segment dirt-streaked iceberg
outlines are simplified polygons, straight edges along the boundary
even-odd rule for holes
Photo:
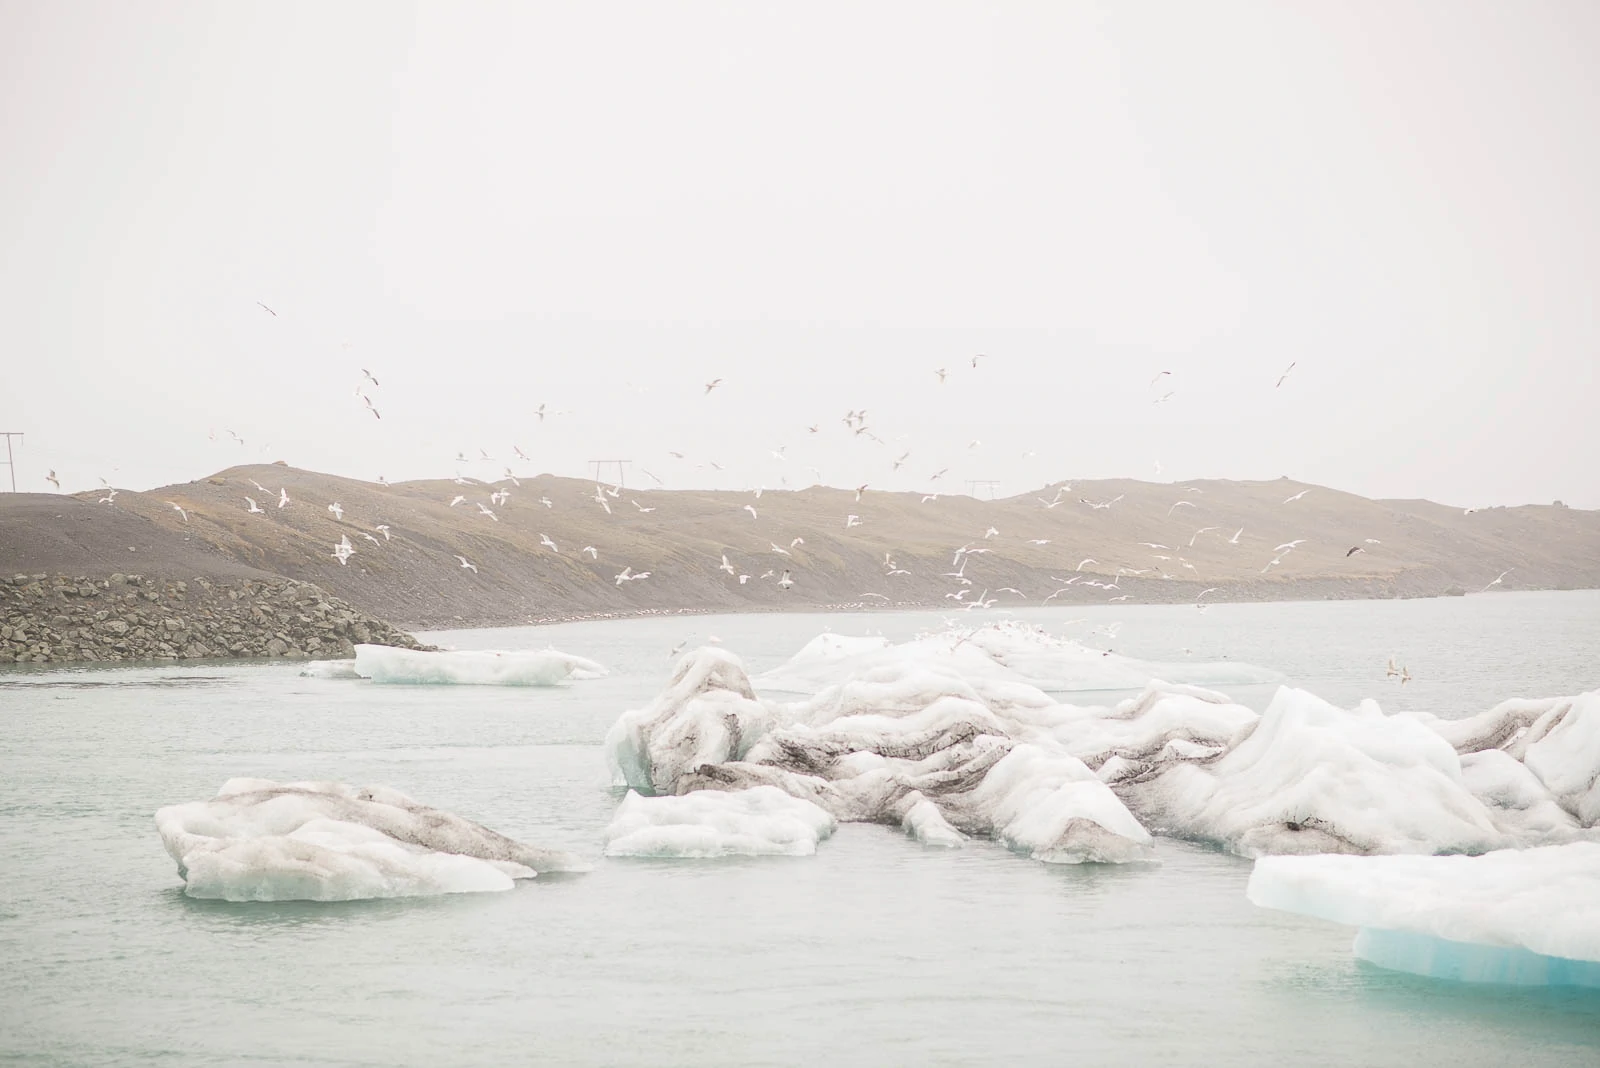
[[[278,783],[267,780],[238,778],[227,781],[213,799],[164,807],[154,816],[164,847],[177,864],[187,896],[235,901],[334,901],[504,890],[541,872],[589,870],[588,862],[570,853],[529,846],[451,813],[425,806],[392,789],[323,782]]]

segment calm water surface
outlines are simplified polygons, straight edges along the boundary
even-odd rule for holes
[[[1242,897],[1250,863],[1190,844],[1162,839],[1160,867],[1046,867],[982,842],[956,852],[926,851],[891,828],[846,825],[812,857],[702,862],[598,859],[600,834],[615,805],[599,744],[618,711],[647,701],[665,681],[675,644],[717,635],[755,671],[776,665],[823,629],[904,638],[941,620],[941,614],[686,617],[440,634],[433,640],[463,648],[557,647],[608,663],[613,677],[552,690],[410,687],[300,678],[294,665],[225,664],[0,673],[0,1062],[72,1065],[810,1064],[1063,1063],[1469,1065],[1600,1063],[1600,996],[1471,988],[1386,973],[1351,959],[1349,929],[1251,907]],[[1600,685],[1600,593],[1513,593],[1428,601],[1043,610],[1019,616],[1141,658],[1252,661],[1342,705],[1372,695],[1386,706],[1461,716],[1509,697],[1577,693]],[[159,805],[207,797],[231,775],[387,784],[521,838],[597,857],[594,873],[537,879],[508,893],[349,904],[233,904],[187,900],[150,820]],[[1416,678],[1402,690],[1382,674],[1393,653]],[[1251,686],[1234,697],[1261,708],[1272,688]]]

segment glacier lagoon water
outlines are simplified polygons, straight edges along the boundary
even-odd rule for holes
[[[905,638],[946,618],[938,613],[664,618],[438,634],[434,640],[461,648],[557,648],[601,661],[613,675],[554,689],[394,685],[299,677],[296,665],[228,664],[0,671],[0,1061],[33,1064],[721,1064],[1067,1062],[1083,1064],[1592,1064],[1600,1062],[1600,994],[1591,990],[1475,987],[1391,973],[1354,958],[1350,928],[1253,907],[1244,898],[1249,861],[1162,838],[1160,867],[1048,867],[980,842],[958,851],[925,850],[893,828],[846,825],[813,856],[688,862],[600,858],[601,833],[616,806],[599,743],[619,711],[645,702],[664,683],[674,645],[717,635],[755,671],[774,667],[823,629]],[[1073,608],[1017,612],[1018,617],[1145,659],[1248,660],[1342,705],[1372,695],[1386,706],[1460,716],[1509,697],[1568,694],[1600,686],[1600,593],[1510,593],[1431,601]],[[576,850],[598,861],[588,875],[543,877],[507,893],[337,904],[234,904],[186,899],[150,818],[159,805],[206,797],[233,775],[387,784],[535,844]],[[1382,673],[1393,652],[1416,677],[1402,690]],[[1270,686],[1228,691],[1259,709]]]

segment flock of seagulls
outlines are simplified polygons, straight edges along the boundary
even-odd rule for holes
[[[1164,537],[1161,542],[1143,541],[1136,544],[1147,551],[1145,566],[1118,565],[1114,576],[1084,572],[1100,561],[1087,556],[1038,603],[1047,604],[1075,589],[1097,589],[1107,594],[1106,603],[1126,602],[1132,595],[1119,587],[1122,578],[1199,579],[1199,567],[1171,546],[1193,549],[1210,534],[1214,543],[1240,549],[1243,525],[1224,538],[1225,527],[1214,523]],[[1024,602],[1028,595],[1011,585],[972,592],[975,581],[967,572],[970,561],[991,551],[987,546],[970,542],[953,550],[951,570],[939,575],[956,585],[944,596],[966,611],[992,608],[1001,594]],[[471,503],[475,519],[500,523],[499,511],[512,507],[512,488],[522,484],[510,467],[504,467],[486,501],[469,499],[466,493],[454,493],[444,504],[451,509]],[[716,570],[740,586],[775,578],[778,590],[787,591],[796,586],[795,567],[773,568],[741,567],[723,551]],[[1062,482],[1050,497],[1035,498],[1047,513],[1075,501],[1093,513],[1108,511],[1125,501],[1125,493],[1101,501],[1084,496],[1070,497],[1072,486]],[[851,437],[885,446],[865,409],[850,409],[840,420]],[[354,392],[372,418],[383,419],[374,397],[382,384],[369,368],[360,368],[361,377]],[[1159,370],[1149,381],[1152,404],[1164,404],[1178,394],[1172,370]],[[597,483],[589,500],[610,517],[622,486]],[[1298,537],[1276,545],[1260,573],[1268,573],[1309,540]],[[392,538],[392,526],[383,522],[355,533],[379,549]],[[330,555],[344,567],[358,551],[343,531]],[[797,535],[785,546],[767,537],[768,552],[791,559],[806,541]],[[651,578],[651,571],[635,571],[630,564],[610,576],[614,586]],[[1170,521],[1182,510],[1199,513],[1202,505],[1186,496],[1172,501],[1163,518]],[[457,465],[500,463],[482,447],[474,459],[461,450],[456,456]],[[1203,613],[1213,602],[1205,598],[1226,593],[1222,586],[1208,586],[1195,595],[1195,607]],[[913,574],[888,554],[882,572],[887,581]],[[265,517],[271,514],[255,496],[243,496],[246,514]],[[888,470],[898,472],[913,458],[911,449],[896,449]],[[1368,551],[1366,546],[1382,544],[1378,539],[1368,538],[1344,551],[1344,560]],[[867,503],[872,484],[866,480],[853,488],[854,503]],[[861,513],[851,511],[841,521],[846,532],[867,522]],[[703,397],[710,398],[727,381],[720,376],[703,383]],[[543,424],[547,417],[568,414],[541,404],[531,412]],[[880,590],[862,591],[861,598],[886,604],[895,599]],[[346,509],[336,500],[325,507],[335,522],[344,523]],[[1407,683],[1411,673],[1391,659],[1387,674]],[[458,471],[454,483],[470,487],[492,485]],[[454,554],[460,569],[479,575],[479,565],[464,555]],[[639,515],[654,513],[657,507],[630,497],[627,501]],[[739,506],[753,524],[761,522],[761,512],[753,502]],[[277,489],[276,509],[285,509],[293,503],[286,486]],[[546,533],[539,533],[539,547],[560,555],[558,544]],[[774,462],[790,464],[787,445],[768,450]],[[953,372],[942,366],[932,371],[938,387],[949,383]],[[1292,361],[1277,377],[1273,389],[1282,388],[1298,364]],[[578,553],[598,565],[602,550],[587,544]],[[1050,537],[1026,537],[1022,542],[1038,550],[1053,543]],[[1304,500],[1312,491],[1307,487],[1283,499],[1283,507]],[[994,543],[1002,532],[989,525],[976,541]],[[517,461],[532,462],[527,452],[514,443],[510,450]],[[272,491],[251,479],[262,500],[272,504]],[[978,370],[986,355],[974,355],[962,374]],[[176,502],[166,502],[188,524],[190,514]],[[1485,591],[1502,583],[1510,568],[1482,587]],[[940,481],[950,470],[943,467],[929,475],[929,482]],[[107,484],[108,492],[99,502],[113,505],[117,492]],[[548,510],[557,507],[548,495],[534,500]],[[922,504],[938,502],[940,493],[921,495]],[[805,426],[807,434],[822,433],[822,422]],[[223,432],[242,447],[245,440],[231,429]],[[1188,496],[1203,494],[1201,488],[1181,487]],[[668,450],[669,457],[684,462],[685,453]],[[973,438],[966,449],[982,449],[983,442]],[[59,489],[56,472],[51,470],[46,479]],[[664,481],[652,472],[643,472],[660,487]],[[278,312],[258,301],[264,311],[276,319]],[[705,466],[721,471],[723,466],[710,460]],[[764,488],[751,491],[758,502]]]

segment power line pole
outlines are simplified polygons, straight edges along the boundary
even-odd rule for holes
[[[594,482],[601,483],[601,468],[605,466],[616,465],[617,479],[614,484],[621,489],[625,489],[625,465],[631,464],[631,460],[606,459],[608,460],[592,460],[588,462],[594,467]]]
[[[980,486],[986,487],[988,491],[990,500],[995,499],[995,495],[996,487],[1000,484],[998,480],[967,480],[968,496],[977,497],[977,488]]]
[[[16,493],[14,458],[12,451],[12,437],[23,440],[23,434],[19,432],[0,432],[0,436],[5,436],[7,447],[7,464],[10,475],[11,487],[11,492]]]

